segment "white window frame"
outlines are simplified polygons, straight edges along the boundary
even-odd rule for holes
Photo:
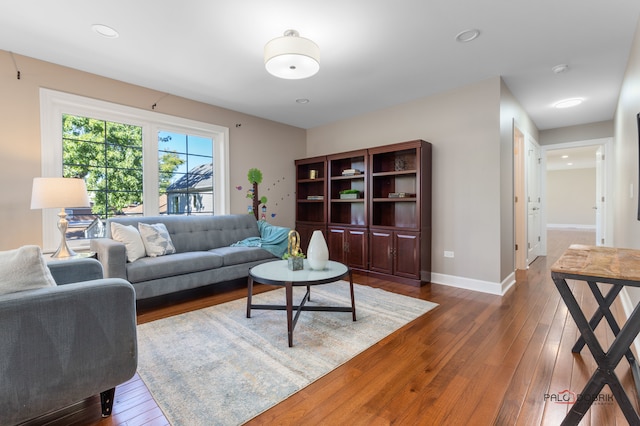
[[[41,155],[41,169],[42,177],[62,177],[62,114],[70,114],[142,127],[143,153],[143,190],[144,216],[159,215],[158,155],[157,136],[159,131],[169,131],[210,138],[213,142],[214,164],[214,215],[230,214],[229,128],[225,127],[183,118],[57,91],[40,88]],[[58,209],[43,209],[43,252],[54,252],[60,243],[60,233],[56,226]],[[70,248],[79,250],[88,248],[89,240],[82,239],[68,241]]]

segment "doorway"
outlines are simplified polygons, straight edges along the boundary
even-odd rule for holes
[[[513,145],[514,159],[514,203],[515,251],[516,269],[525,270],[539,255],[543,255],[542,236],[543,225],[541,213],[541,201],[542,197],[541,188],[541,149],[537,142],[529,135],[522,131],[514,121]]]
[[[589,230],[594,231],[593,245],[612,245],[612,225],[610,196],[612,192],[610,175],[612,155],[612,138],[598,139],[543,146],[542,200],[541,209],[544,228],[557,229]],[[547,240],[547,232],[542,233],[542,251],[546,254]]]

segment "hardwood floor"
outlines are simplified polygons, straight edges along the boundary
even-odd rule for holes
[[[549,267],[570,243],[592,244],[594,233],[581,231],[551,231],[549,237],[548,256],[537,259],[526,272],[519,271],[516,285],[503,297],[495,296],[434,284],[416,288],[356,275],[356,282],[436,302],[439,306],[283,402],[250,421],[250,425],[322,424],[483,425],[558,425],[564,417],[568,405],[546,400],[545,396],[568,390],[579,393],[595,368],[595,362],[586,348],[577,356],[570,352],[579,334],[550,277]],[[27,424],[68,425],[164,425],[168,423],[138,375],[118,388],[112,418],[99,419],[99,398],[91,398],[74,406]],[[246,289],[236,283],[221,293],[202,295],[196,299],[172,302],[168,306],[140,307],[138,317],[140,323],[244,297]],[[582,421],[583,425],[621,425],[628,424],[606,386],[599,404],[592,406]],[[591,314],[596,306],[586,285],[573,282],[572,287],[583,308]],[[616,370],[628,393],[634,396],[632,375],[624,359]],[[595,330],[601,340],[611,342],[612,334],[604,325]],[[623,312],[618,300],[614,305],[614,314],[621,319]],[[631,400],[638,407],[637,397]]]

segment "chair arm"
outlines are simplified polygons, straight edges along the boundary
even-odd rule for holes
[[[99,261],[89,258],[81,258],[80,259],[54,260],[48,261],[47,265],[54,279],[58,285],[94,280],[103,278],[103,268]]]
[[[126,265],[127,261],[126,252],[126,246],[122,243],[109,238],[95,238],[90,240],[90,250],[96,252],[97,258],[103,266],[105,278],[118,278],[127,279]]]
[[[137,349],[135,295],[131,284],[122,279],[103,279],[0,295],[0,404],[0,424],[15,424],[66,406],[115,387],[133,376],[137,367]]]

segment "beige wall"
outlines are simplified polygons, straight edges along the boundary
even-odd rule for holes
[[[614,173],[614,242],[616,246],[640,249],[640,223],[637,219],[638,209],[638,155],[638,130],[636,116],[640,111],[640,25],[636,31],[619,98],[616,113],[614,119],[614,160],[615,164]],[[640,300],[640,289],[630,289],[629,294],[635,303]]]
[[[505,276],[501,272],[502,206],[501,179],[511,180],[511,159],[507,170],[503,170],[500,125],[501,79],[496,77],[458,89],[338,122],[307,130],[307,156],[321,155],[423,138],[433,144],[433,211],[432,268],[434,273],[495,283],[499,283]],[[453,259],[442,257],[445,250],[456,253]],[[511,227],[506,238],[512,241],[514,232]],[[509,268],[513,273],[513,260]],[[514,246],[510,242],[509,251]]]
[[[42,245],[41,214],[39,210],[29,210],[32,178],[41,175],[40,154],[40,116],[39,89],[43,87],[148,110],[158,101],[155,111],[228,127],[230,131],[230,155],[231,213],[246,213],[248,202],[246,196],[248,168],[257,167],[263,171],[263,182],[260,186],[260,194],[268,197],[268,213],[277,215],[269,221],[277,225],[293,227],[295,218],[294,189],[295,172],[293,160],[305,156],[305,130],[174,96],[166,96],[162,93],[26,57],[15,55],[16,62],[21,72],[21,80],[17,79],[12,60],[8,52],[0,50],[0,138],[2,195],[0,199],[0,250],[14,248],[26,244]]]
[[[611,119],[610,121],[599,122],[553,129],[544,130],[540,131],[540,145],[548,145],[605,138],[613,137],[614,131],[614,124]]]
[[[500,232],[501,236],[500,245],[500,272],[502,280],[513,273],[516,265],[515,256],[515,212],[514,199],[515,191],[514,184],[515,180],[514,171],[514,125],[522,132],[526,141],[530,138],[537,142],[539,136],[538,129],[512,94],[504,82],[500,79],[500,149],[501,165],[500,188]],[[526,219],[525,217],[520,217],[523,228]],[[521,178],[526,180],[526,175]]]
[[[585,168],[583,169],[560,170],[546,171],[547,186],[546,190],[547,198],[547,225],[552,226],[566,226],[591,227],[595,228],[596,224],[594,207],[596,196],[596,168]]]

